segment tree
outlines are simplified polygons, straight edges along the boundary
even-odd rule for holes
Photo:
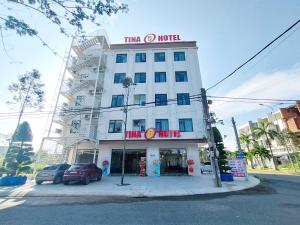
[[[253,140],[252,139],[251,135],[242,133],[240,136],[240,140],[244,145],[245,143],[248,152],[250,152],[250,145]],[[250,160],[251,168],[254,169],[253,157],[252,159],[251,155],[251,153],[248,157]]]
[[[271,157],[271,156],[269,152],[265,147],[261,146],[256,143],[254,146],[254,148],[250,150],[250,155],[257,156],[255,157],[260,157],[261,159],[261,163],[262,161],[263,167],[265,167],[266,169],[267,166],[265,162],[266,157],[268,159],[272,158]]]
[[[32,139],[32,132],[29,123],[25,121],[25,122],[21,123],[16,130],[12,138],[11,144],[6,155],[5,162],[5,166],[7,170],[9,175],[13,175],[22,173],[23,172],[29,172],[31,169],[30,165],[33,161],[32,158],[34,154],[33,149],[31,145]]]
[[[67,28],[70,27],[75,27],[78,31],[82,31],[85,23],[90,22],[97,26],[101,25],[97,22],[98,16],[117,14],[120,11],[127,12],[128,8],[127,4],[119,3],[115,3],[114,0],[86,0],[88,1],[78,0],[75,1],[71,0],[7,0],[7,4],[1,4],[0,9],[2,13],[0,16],[0,29],[9,30],[14,30],[20,36],[26,35],[31,36],[36,36],[40,38],[36,29],[32,28],[32,24],[23,20],[20,16],[20,9],[25,9],[42,17],[57,26],[61,33],[68,35]],[[7,16],[3,16],[3,12],[7,12]]]
[[[220,132],[217,127],[212,127],[213,131],[214,138],[217,150],[218,150],[219,154],[218,161],[220,173],[226,173],[231,169],[228,165],[227,156],[227,152],[226,152],[224,147],[223,140],[222,136]]]
[[[8,150],[6,154],[8,154],[10,150],[11,144],[14,140],[12,139],[20,138],[22,135],[22,130],[18,131],[18,129],[27,129],[29,128],[25,125],[19,128],[20,122],[26,107],[31,108],[41,108],[44,100],[44,89],[43,91],[44,85],[40,80],[41,74],[35,69],[31,72],[29,72],[19,76],[17,83],[13,83],[8,87],[9,91],[13,94],[12,101],[8,101],[7,104],[11,105],[12,104],[19,104],[20,109],[18,117],[17,126],[13,135],[13,137],[10,142]],[[6,160],[6,156],[2,164],[4,165]]]
[[[293,167],[296,173],[296,166],[295,166],[289,150],[290,146],[294,147],[294,143],[296,139],[297,141],[297,137],[294,133],[290,132],[286,129],[285,129],[278,133],[277,137],[281,144],[285,146],[286,149],[288,154],[288,158]]]
[[[266,141],[270,151],[274,165],[276,170],[278,170],[277,160],[274,159],[274,153],[273,155],[271,140],[273,140],[277,137],[278,133],[273,129],[269,126],[271,126],[271,123],[267,121],[263,120],[259,125],[258,127],[254,128],[254,131],[256,135],[258,138],[265,137],[266,139]]]
[[[32,142],[33,136],[32,137],[32,132],[29,124],[26,120],[25,122],[21,123],[19,127],[16,130],[12,138],[12,143],[17,142],[23,143],[26,142]]]

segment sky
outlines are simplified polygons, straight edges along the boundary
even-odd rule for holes
[[[180,34],[182,41],[197,41],[199,61],[203,84],[206,89],[221,79],[254,54],[288,27],[299,19],[300,4],[298,0],[256,0],[246,1],[234,0],[220,1],[212,0],[208,1],[196,0],[183,1],[179,0],[118,0],[128,4],[130,11],[107,17],[103,17],[98,20],[107,32],[111,43],[124,43],[124,37],[131,36],[144,36],[149,33],[162,34]],[[299,24],[292,31],[260,56],[233,76],[215,88],[208,91],[208,95],[219,96],[288,99],[300,99],[299,93],[300,75],[300,50],[299,45],[300,35]],[[13,32],[3,32],[3,41],[9,57],[5,52],[0,42],[0,74],[2,79],[0,83],[0,113],[16,112],[19,108],[10,108],[4,103],[12,97],[7,89],[8,85],[17,80],[18,75],[29,71],[35,68],[41,72],[46,91],[45,111],[49,111],[49,106],[53,97],[55,88],[62,65],[62,59],[54,54],[34,37],[19,37]],[[230,151],[236,148],[231,118],[235,118],[238,127],[249,121],[262,117],[271,111],[271,107],[276,111],[281,105],[266,104],[264,107],[258,104],[213,101],[211,108],[224,123],[218,126],[225,138],[225,145]],[[40,35],[62,58],[70,48],[71,39],[59,33],[57,28],[39,15],[27,9],[17,8],[15,12],[33,25],[38,30]],[[32,128],[34,137],[33,144],[37,151],[45,129],[47,116],[43,115],[22,119],[29,121]],[[15,128],[17,122],[15,117],[0,117],[0,133],[12,133]],[[98,28],[93,25],[87,24],[86,29],[87,33],[94,31]],[[8,14],[0,4],[0,16]],[[69,27],[68,31],[72,33],[74,29]]]

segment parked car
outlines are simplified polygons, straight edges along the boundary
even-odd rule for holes
[[[63,176],[64,172],[72,165],[66,164],[55,164],[47,166],[40,171],[35,178],[36,184],[41,184],[45,181],[51,181],[55,184],[61,183],[62,181]]]
[[[80,182],[83,184],[87,185],[90,181],[95,180],[100,181],[102,177],[102,170],[99,168],[94,164],[73,164],[69,169],[65,171],[63,178],[63,181],[64,185],[68,185],[71,182],[75,181]]]
[[[212,172],[211,162],[201,162],[200,165],[200,169],[202,174],[205,172]]]

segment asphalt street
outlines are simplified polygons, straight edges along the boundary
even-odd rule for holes
[[[226,194],[219,194],[177,197],[153,198],[103,198],[91,197],[43,198],[37,197],[13,199],[8,198],[1,202],[0,207],[12,201],[19,202],[18,206],[4,208],[0,210],[0,225],[47,225],[76,225],[83,224],[87,225],[98,224],[154,224],[156,225],[161,224],[165,225],[172,224],[235,225],[239,224],[244,225],[256,225],[260,224],[265,225],[300,225],[300,176],[271,175],[263,174],[258,177],[263,178],[262,184],[252,189]]]

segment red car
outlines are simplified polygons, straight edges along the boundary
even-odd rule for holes
[[[83,184],[87,185],[90,181],[94,180],[95,181],[100,181],[102,177],[102,170],[99,168],[94,164],[74,164],[67,170],[65,172],[63,176],[63,181],[64,185],[68,185],[71,182],[75,181],[80,182]]]

